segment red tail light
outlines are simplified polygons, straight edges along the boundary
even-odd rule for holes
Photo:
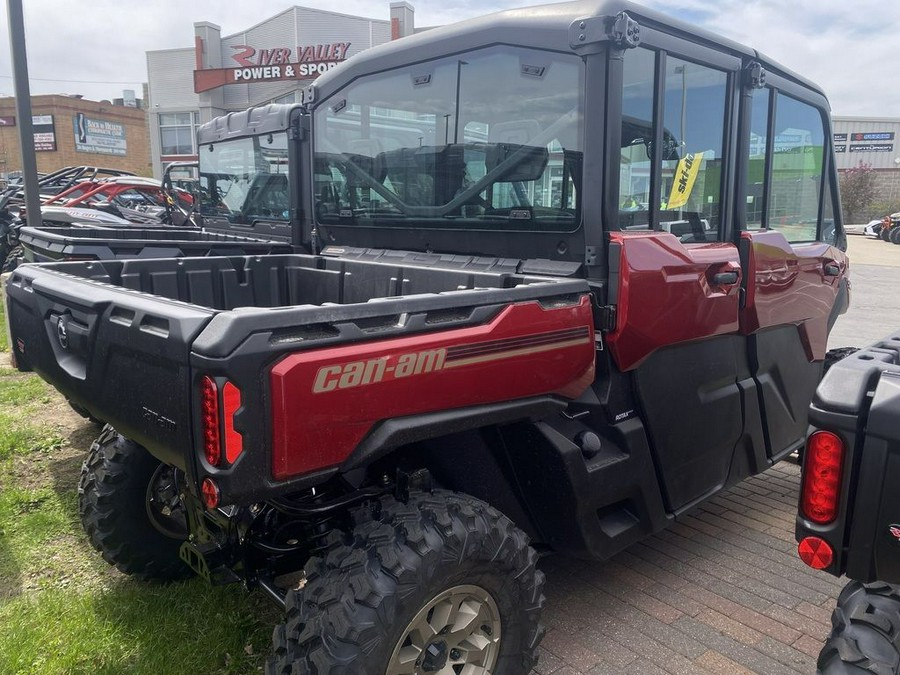
[[[205,375],[200,381],[200,391],[204,456],[211,466],[218,468],[223,467],[223,440],[224,442],[224,459],[227,464],[233,464],[243,451],[243,437],[234,427],[234,417],[243,402],[240,389],[227,380],[221,390],[214,378]]]
[[[205,458],[209,464],[215,467],[219,466],[221,459],[221,450],[219,428],[219,405],[218,388],[214,379],[205,375],[200,382],[202,427]]]
[[[810,436],[807,442],[803,484],[800,503],[803,515],[815,523],[824,525],[834,521],[837,515],[839,503],[839,496],[844,456],[844,444],[840,437],[831,432],[817,431]]]

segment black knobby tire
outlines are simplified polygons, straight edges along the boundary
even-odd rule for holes
[[[91,543],[102,555],[104,559],[124,573],[143,580],[168,581],[183,578],[190,574],[190,569],[179,559],[179,549],[186,536],[183,524],[175,518],[166,523],[158,513],[155,526],[148,505],[148,486],[163,465],[144,448],[120,435],[111,426],[106,426],[92,445],[82,468],[79,484],[79,511],[83,527]],[[168,534],[161,531],[162,524],[168,527]]]
[[[13,271],[23,259],[23,250],[21,245],[17,245],[11,248],[6,244],[0,248],[0,273],[4,273]]]
[[[821,675],[846,675],[864,673],[876,673],[880,675],[900,675],[900,591],[897,586],[881,582],[868,584],[852,581],[842,590],[832,617],[833,630],[820,653],[817,665]]]
[[[823,376],[834,365],[843,359],[859,350],[859,348],[853,347],[842,347],[832,349],[827,352],[824,359]]]
[[[352,533],[331,532],[323,556],[311,558],[305,567],[306,585],[300,590],[288,592],[286,621],[275,628],[273,636],[274,653],[266,665],[268,675],[358,675],[383,674],[411,619],[441,592],[461,584],[474,584],[490,592],[500,611],[501,635],[498,661],[492,671],[493,675],[519,675],[530,672],[536,661],[536,649],[544,633],[538,620],[545,600],[542,591],[545,576],[536,568],[537,556],[524,533],[496,509],[474,498],[439,490],[433,494],[413,493],[407,504],[383,497],[378,508],[356,513],[358,523]]]
[[[884,227],[879,231],[879,238],[883,241],[889,241],[890,232],[892,228]]]
[[[890,231],[888,236],[891,243],[896,244],[900,244],[900,226],[893,226]]]

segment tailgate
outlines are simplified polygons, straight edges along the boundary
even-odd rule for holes
[[[819,386],[810,411],[812,431],[820,430],[835,433],[843,442],[843,459],[838,486],[837,516],[830,522],[818,525],[804,515],[802,504],[798,515],[796,532],[798,540],[811,536],[823,539],[833,551],[833,561],[823,569],[829,572],[866,582],[877,580],[900,584],[900,438],[900,332],[851,355],[832,367]],[[810,467],[811,461],[807,455],[804,468],[804,480],[813,480]]]
[[[28,265],[18,268],[9,279],[6,288],[11,345],[19,369],[35,371],[75,403],[157,454],[161,459],[181,465],[185,461],[172,453],[191,446],[189,362],[190,343],[214,315],[214,311],[65,274],[55,270]],[[94,263],[96,281],[108,280],[103,265]]]

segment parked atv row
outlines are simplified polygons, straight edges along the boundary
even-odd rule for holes
[[[880,223],[872,224],[871,228],[866,227],[866,233],[874,235],[883,241],[888,241],[895,244],[900,244],[900,211],[883,217]]]

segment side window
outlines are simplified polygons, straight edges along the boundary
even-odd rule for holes
[[[661,192],[659,196],[663,228],[681,236],[683,240],[692,241],[714,240],[718,237],[723,174],[722,170],[727,79],[727,73],[678,59],[668,58],[666,68]]]
[[[619,195],[620,225],[623,229],[649,229],[651,154],[653,138],[653,120],[655,53],[645,48],[628,51],[625,57],[624,66],[622,141],[621,145]]]
[[[832,245],[838,245],[835,217],[834,199],[830,185],[830,182],[826,177],[824,189],[824,195],[822,213],[822,230],[819,239]]]
[[[767,207],[768,227],[782,231],[789,242],[807,242],[816,240],[820,198],[823,183],[824,129],[822,117],[818,109],[778,92],[776,104],[770,188]]]
[[[746,188],[746,220],[748,229],[763,229],[765,225],[764,216],[765,182],[767,173],[766,160],[768,145],[768,125],[771,90],[767,89],[755,90],[753,95],[750,126],[748,181]]]
[[[644,49],[635,49],[625,55],[623,79],[623,114],[619,177],[619,225],[624,230],[648,229],[651,222],[656,222],[659,229],[670,232],[685,242],[718,240],[720,230],[726,102],[728,91],[728,74],[723,71]],[[663,59],[663,120],[654,120],[654,99],[656,58]],[[654,144],[661,136],[661,146],[654,152]],[[654,184],[660,185],[658,194],[652,194]],[[659,215],[653,221],[650,216],[654,211]]]

